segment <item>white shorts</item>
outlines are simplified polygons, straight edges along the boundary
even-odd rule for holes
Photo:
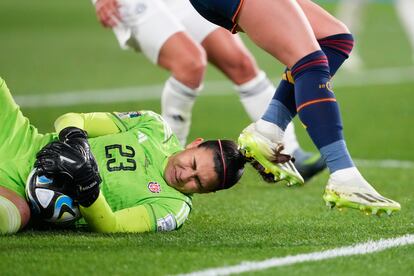
[[[192,37],[196,42],[200,43],[213,31],[220,27],[213,24],[201,17],[192,6],[189,0],[118,0],[122,20],[118,26],[113,29],[120,45],[124,49],[131,48],[141,52],[156,65],[157,63],[160,50],[169,37],[178,32],[184,31]]]

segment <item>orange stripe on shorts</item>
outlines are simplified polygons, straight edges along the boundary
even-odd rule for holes
[[[236,30],[238,25],[236,21],[236,20],[238,16],[242,6],[244,2],[244,0],[240,0],[239,4],[235,13],[232,18],[232,21],[234,24],[231,30],[232,33],[236,33],[237,32]]]

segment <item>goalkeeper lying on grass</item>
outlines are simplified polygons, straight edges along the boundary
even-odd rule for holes
[[[30,218],[30,209],[25,197],[25,182],[30,182],[33,175],[64,176],[71,197],[79,203],[81,214],[91,230],[99,232],[129,232],[168,231],[178,229],[185,221],[191,210],[191,193],[206,193],[229,188],[239,180],[243,172],[245,161],[234,142],[226,140],[203,141],[199,138],[183,149],[177,139],[159,115],[149,111],[121,113],[95,113],[81,114],[69,113],[58,118],[55,123],[56,133],[40,134],[36,130],[23,115],[14,101],[4,81],[0,77],[0,123],[2,127],[0,134],[0,233],[15,233],[25,227]]]

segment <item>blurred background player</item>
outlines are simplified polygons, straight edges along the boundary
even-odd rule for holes
[[[169,231],[177,229],[184,223],[192,208],[191,197],[192,193],[206,193],[229,188],[242,177],[245,160],[234,142],[227,140],[204,141],[200,137],[183,149],[176,137],[160,115],[150,111],[118,113],[69,113],[58,118],[55,123],[56,133],[39,134],[37,130],[22,113],[12,97],[3,79],[0,78],[0,123],[2,127],[0,138],[0,234],[11,234],[23,229],[30,219],[30,210],[25,198],[25,184],[33,179],[34,175],[54,176],[64,173],[73,179],[72,196],[80,205],[81,212],[91,230],[99,232],[144,232]]]
[[[259,70],[254,59],[238,36],[233,36],[226,30],[202,18],[193,8],[188,0],[96,0],[95,3],[97,15],[103,26],[112,28],[122,49],[130,48],[141,52],[153,63],[169,71],[172,76],[165,82],[161,101],[162,115],[179,139],[181,144],[185,144],[190,128],[192,107],[198,94],[202,87],[207,60],[224,73],[234,84],[240,96],[240,100],[249,116],[254,121],[258,120],[264,112],[274,93],[275,88],[264,72]],[[306,180],[325,168],[325,164],[320,157],[303,151],[300,147],[296,138],[293,124],[288,124],[284,137],[285,151],[295,157],[298,170]]]
[[[292,184],[300,183],[300,179],[293,170],[273,162],[274,154],[283,142],[284,130],[293,117],[298,115],[306,130],[326,162],[330,172],[330,176],[325,190],[324,199],[331,206],[355,208],[374,214],[381,212],[391,213],[400,210],[400,204],[382,196],[365,180],[354,164],[346,145],[342,130],[343,129],[338,105],[332,89],[331,78],[348,57],[353,47],[353,38],[346,26],[312,1],[306,0],[291,1],[287,0],[190,0],[197,11],[207,19],[226,28],[232,32],[243,31],[259,46],[287,66],[286,77],[280,84],[268,108],[262,118],[245,129],[239,137],[239,144],[247,156],[256,159],[263,167],[264,171],[271,172],[277,180],[284,179]]]
[[[367,0],[343,0],[338,3],[337,17],[344,22],[357,38],[361,32],[363,27],[362,20],[364,9],[366,5],[371,1]],[[394,0],[389,3],[394,4],[396,12],[406,33],[412,49],[412,60],[414,63],[414,19],[413,15],[414,7],[414,0]],[[363,65],[363,61],[357,49],[354,49],[352,56],[345,64],[345,68],[351,69],[360,69]]]

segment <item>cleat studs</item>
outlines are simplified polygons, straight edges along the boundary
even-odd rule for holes
[[[273,175],[275,176],[273,177],[275,182],[279,182],[281,180],[277,175]]]
[[[386,212],[388,216],[391,216],[392,214],[392,210],[387,210]]]
[[[378,209],[377,208],[373,208],[371,212],[372,214],[373,215],[379,214],[378,213]]]
[[[325,205],[331,209],[333,209],[335,206],[336,205],[335,202],[333,202],[327,201],[326,203],[327,204]]]

